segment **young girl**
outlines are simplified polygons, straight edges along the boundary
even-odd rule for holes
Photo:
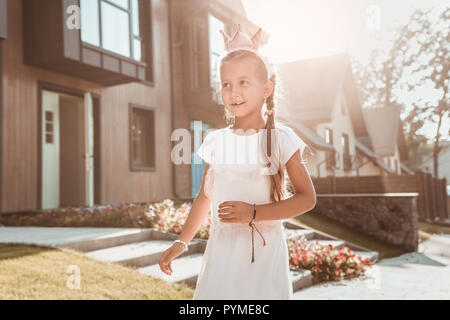
[[[197,281],[193,299],[292,299],[293,290],[290,274],[287,243],[283,231],[282,220],[307,212],[315,206],[315,192],[309,175],[301,156],[306,145],[290,128],[274,120],[274,102],[275,76],[272,64],[258,52],[260,28],[251,39],[238,23],[238,30],[232,39],[221,30],[225,43],[226,51],[219,61],[220,90],[226,113],[231,116],[232,124],[225,128],[209,132],[196,153],[206,161],[203,182],[178,240],[164,252],[159,262],[161,270],[168,275],[172,274],[171,261],[184,252],[208,213],[212,215],[210,232]],[[296,194],[285,200],[285,176],[286,172]],[[262,110],[264,102],[267,108],[265,121]]]

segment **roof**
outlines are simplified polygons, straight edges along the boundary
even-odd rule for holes
[[[380,160],[374,152],[358,139],[355,139],[355,146],[357,150],[358,150],[365,155],[373,162],[383,169],[384,170],[389,173],[395,173],[395,171],[389,167],[381,160]]]
[[[414,171],[413,171],[407,167],[407,166],[402,163],[400,163],[400,166],[402,170],[408,174],[414,174]]]
[[[394,156],[397,145],[400,122],[400,107],[396,105],[389,105],[384,107],[378,108],[363,109],[363,113],[372,143],[372,150],[379,156]]]
[[[299,121],[289,121],[285,119],[281,116],[279,116],[279,119],[288,126],[292,128],[305,143],[309,145],[313,145],[315,148],[327,151],[334,151],[334,147],[326,142],[325,139],[320,136],[315,132]]]
[[[330,122],[332,119],[332,112],[337,99],[342,91],[348,104],[349,115],[352,121],[353,128],[356,136],[368,136],[362,112],[362,106],[358,89],[353,77],[352,73],[350,57],[348,53],[341,53],[333,55],[281,63],[277,64],[277,73],[279,77],[280,90],[281,92],[280,98],[285,106],[280,112],[285,113],[287,117],[303,121],[304,124],[311,125],[323,122]]]

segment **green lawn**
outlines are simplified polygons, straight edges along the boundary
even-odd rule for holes
[[[434,234],[444,233],[445,234],[450,234],[450,227],[443,226],[430,223],[424,222],[419,221],[419,238],[420,242],[427,239],[433,235]]]
[[[0,243],[0,299],[43,299],[47,300],[64,299],[94,299],[98,300],[113,299],[146,299],[159,300],[192,299],[194,290],[183,284],[170,284],[162,280],[141,274],[135,270],[116,264],[111,264],[94,260],[77,251],[32,245]],[[71,289],[69,285],[75,283],[70,281],[74,274],[67,271],[70,265],[78,266],[80,273],[80,289]]]

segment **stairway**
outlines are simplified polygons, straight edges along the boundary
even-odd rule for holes
[[[184,282],[194,288],[201,268],[203,256],[207,241],[202,239],[193,239],[189,245],[188,250],[172,261],[173,275],[167,275],[161,271],[158,262],[163,252],[178,238],[177,234],[164,233],[155,229],[142,229],[132,233],[66,244],[60,247],[70,248],[81,251],[91,258],[110,263],[116,263],[133,268],[141,273],[173,283]],[[284,226],[289,238],[299,238],[304,235],[308,241],[317,241],[322,245],[331,245],[337,249],[344,245],[353,250],[356,255],[360,255],[362,259],[369,258],[372,264],[378,260],[378,253],[332,237],[316,230],[307,229],[284,220]],[[309,270],[291,270],[291,276],[294,292],[313,285],[313,276]]]

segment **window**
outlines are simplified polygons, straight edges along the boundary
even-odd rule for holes
[[[349,154],[349,139],[347,134],[342,134],[342,140],[341,138],[342,146],[343,154]]]
[[[224,42],[220,34],[221,29],[225,31],[225,24],[214,16],[210,14],[208,16],[209,46],[210,73],[210,86],[214,89],[213,94],[214,100],[220,103],[220,79],[218,79],[218,70],[217,66],[220,56],[225,50]]]
[[[155,169],[155,119],[153,108],[134,105],[130,105],[130,162],[132,171],[153,170]]]
[[[331,169],[336,166],[335,156],[335,152],[328,151],[325,153],[326,159],[326,167],[327,169]],[[332,129],[328,128],[325,128],[325,140],[327,144],[333,145],[333,133]]]
[[[49,111],[45,111],[45,140],[47,144],[52,144],[54,143],[54,139],[53,120],[53,112]]]
[[[139,0],[80,0],[81,18],[81,40],[87,43],[133,59],[139,61],[142,59],[142,54],[141,45],[142,39],[140,33],[139,8]]]
[[[332,129],[329,128],[325,128],[325,137],[326,143],[331,144],[329,145],[333,145],[333,142]]]
[[[343,154],[342,153],[343,168],[346,172],[346,170],[350,170],[352,166],[352,162],[349,150],[349,138],[347,134],[342,134],[341,142],[342,146]]]
[[[7,37],[7,1],[5,0],[0,0],[0,40],[2,39],[6,39]]]

